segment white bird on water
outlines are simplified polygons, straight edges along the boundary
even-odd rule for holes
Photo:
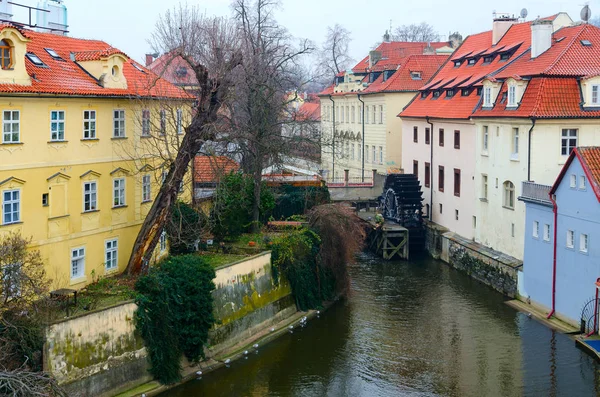
[[[201,376],[202,375],[202,371],[198,371],[197,370],[196,375]]]
[[[248,351],[246,351],[248,350],[244,351],[244,355],[248,355]]]
[[[256,349],[260,346],[258,344],[254,344],[253,347],[254,348]]]
[[[230,359],[226,359],[224,363],[227,365],[230,364],[231,360]]]

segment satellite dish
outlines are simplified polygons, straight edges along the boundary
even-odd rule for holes
[[[586,22],[587,22],[590,20],[591,16],[591,11],[589,7],[589,5],[585,5],[581,11],[580,15],[582,20]]]
[[[520,17],[523,19],[525,19],[528,15],[528,10],[525,8],[523,8],[520,13]]]

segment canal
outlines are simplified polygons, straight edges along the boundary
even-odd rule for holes
[[[439,262],[429,259],[410,262],[383,262],[377,258],[366,254],[351,268],[352,292],[348,299],[337,304],[307,325],[259,349],[258,353],[233,363],[229,368],[221,369],[164,393],[162,397],[205,396],[581,396],[600,396],[600,365],[576,347],[572,339],[556,332],[505,305],[503,296]]]

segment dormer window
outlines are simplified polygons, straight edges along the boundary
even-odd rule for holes
[[[492,101],[491,103],[492,93],[492,88],[490,87],[484,87],[484,107],[492,107]]]
[[[455,90],[453,89],[448,89],[447,92],[446,96],[449,98],[453,97],[455,93]]]
[[[421,94],[421,98],[424,99],[428,96],[428,92],[427,91],[423,91]]]
[[[462,60],[458,60],[454,61],[454,67],[460,67],[462,64]]]
[[[421,80],[421,72],[419,71],[411,71],[410,74],[412,79],[415,80]]]
[[[508,90],[508,107],[515,107],[517,106],[516,95],[516,86],[514,85],[509,85]]]
[[[13,64],[12,53],[12,48],[10,44],[7,40],[0,40],[0,57],[1,67],[4,71],[5,70],[12,68]]]
[[[494,57],[493,55],[489,55],[484,57],[484,63],[491,63],[493,61]]]
[[[32,53],[27,53],[26,56],[33,64],[40,67],[44,67],[46,66],[40,58],[36,55]]]
[[[478,87],[477,90],[477,95],[480,96],[482,95],[482,87]]]
[[[434,91],[433,94],[433,98],[439,98],[440,96],[440,91],[438,90],[436,91]]]
[[[470,65],[471,66],[476,64],[477,60],[477,58],[472,58],[468,59],[468,65]]]
[[[383,80],[386,81],[394,74],[396,70],[385,70],[383,76]]]
[[[53,59],[58,60],[63,60],[54,50],[49,48],[45,48],[45,50]]]
[[[470,94],[470,90],[467,88],[463,89],[462,88],[461,95],[464,96],[468,96]]]
[[[500,55],[500,59],[501,61],[505,61],[509,59],[511,55],[511,53],[510,53],[506,52],[508,53],[503,53]]]

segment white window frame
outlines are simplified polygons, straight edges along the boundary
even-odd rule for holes
[[[575,147],[577,147],[578,141],[578,129],[570,128],[563,128],[561,131],[561,156],[568,156]],[[573,141],[574,139],[574,145],[572,145]]]
[[[534,238],[538,239],[539,237],[539,221],[534,221],[533,224],[533,229],[532,234]]]
[[[570,177],[570,187],[571,189],[575,189],[577,186],[577,175],[575,174],[571,174]]]
[[[589,238],[588,234],[582,233],[580,234],[579,245],[579,251],[583,253],[588,253],[589,247]]]
[[[512,136],[512,142],[511,159],[516,161],[519,157],[519,128],[513,128],[512,131],[513,131]]]
[[[376,124],[376,105],[373,105],[372,108],[372,124]]]
[[[379,163],[382,164],[384,163],[383,146],[379,146],[379,152],[380,156]]]
[[[3,110],[3,122],[2,143],[20,143],[20,110]]]
[[[488,175],[486,174],[482,174],[482,198],[487,201],[488,199]]]
[[[591,101],[590,101],[592,105],[600,105],[600,85],[596,84],[595,84],[591,86]]]
[[[124,109],[113,109],[113,138],[126,138],[126,113]]]
[[[487,154],[489,145],[489,130],[488,126],[483,126],[482,148],[483,153],[486,154]]]
[[[369,163],[369,145],[366,145],[365,150],[366,148],[365,153],[365,162]]]
[[[370,110],[370,106],[366,106],[365,113],[365,124],[369,124],[370,122],[369,112]]]
[[[516,85],[512,84],[508,86],[508,102],[507,106],[510,107],[515,107],[517,106],[516,97]]]
[[[374,145],[372,145],[372,163],[375,164],[376,162],[376,146]]]
[[[167,236],[166,231],[162,231],[162,232],[159,239],[159,248],[161,253],[165,252],[167,248]]]
[[[351,122],[354,123],[355,123],[356,118],[355,120],[356,113],[355,112],[355,108],[353,105],[351,108]]]
[[[98,186],[97,181],[87,181],[89,182],[84,182],[83,187],[83,212],[93,212],[98,210]],[[89,187],[88,191],[85,187]]]
[[[65,141],[65,131],[66,115],[64,110],[52,110],[50,113],[50,123],[51,141]],[[52,116],[56,115],[55,120]]]
[[[113,208],[122,207],[126,205],[126,182],[125,178],[113,178]]]
[[[151,191],[151,178],[149,174],[146,174],[142,176],[142,202],[148,202],[152,200]]]
[[[383,105],[381,105],[379,106],[380,112],[380,117],[379,124],[383,124],[384,113],[383,108],[384,108]]]
[[[108,271],[118,270],[118,237],[113,239],[107,240],[105,242],[105,270]]]
[[[547,242],[551,241],[550,240],[550,235],[551,231],[550,228],[550,224],[544,224],[544,229],[543,240]]]
[[[355,145],[353,142],[351,145],[351,160],[355,160]]]
[[[176,111],[176,130],[178,135],[184,134],[183,133],[183,112],[181,108],[178,108]]]
[[[71,249],[71,261],[70,270],[71,280],[76,280],[85,277],[85,257],[86,251],[85,247],[79,247]],[[77,273],[74,272],[74,265],[75,261],[77,264]]]
[[[566,243],[566,247],[572,249],[574,248],[574,231],[572,230],[567,230]]]
[[[484,107],[491,107],[492,105],[492,88],[490,87],[484,87],[483,91],[484,93]]]
[[[586,190],[587,186],[587,180],[585,176],[586,175],[580,175],[579,178],[579,189],[582,190]]]
[[[515,207],[515,184],[510,181],[505,181],[503,184],[503,191],[504,195],[503,200],[503,206],[506,208],[510,209],[514,209]]]
[[[142,112],[142,131],[141,136],[146,137],[152,136],[151,135],[151,113],[150,109],[143,109]]]
[[[96,139],[96,110],[83,110],[83,140],[90,139]]]
[[[11,189],[2,191],[2,225],[7,225],[19,223],[21,222],[21,218],[20,214],[21,210],[21,193],[20,189]],[[7,200],[7,196],[9,197]],[[10,220],[6,220],[10,218]]]

